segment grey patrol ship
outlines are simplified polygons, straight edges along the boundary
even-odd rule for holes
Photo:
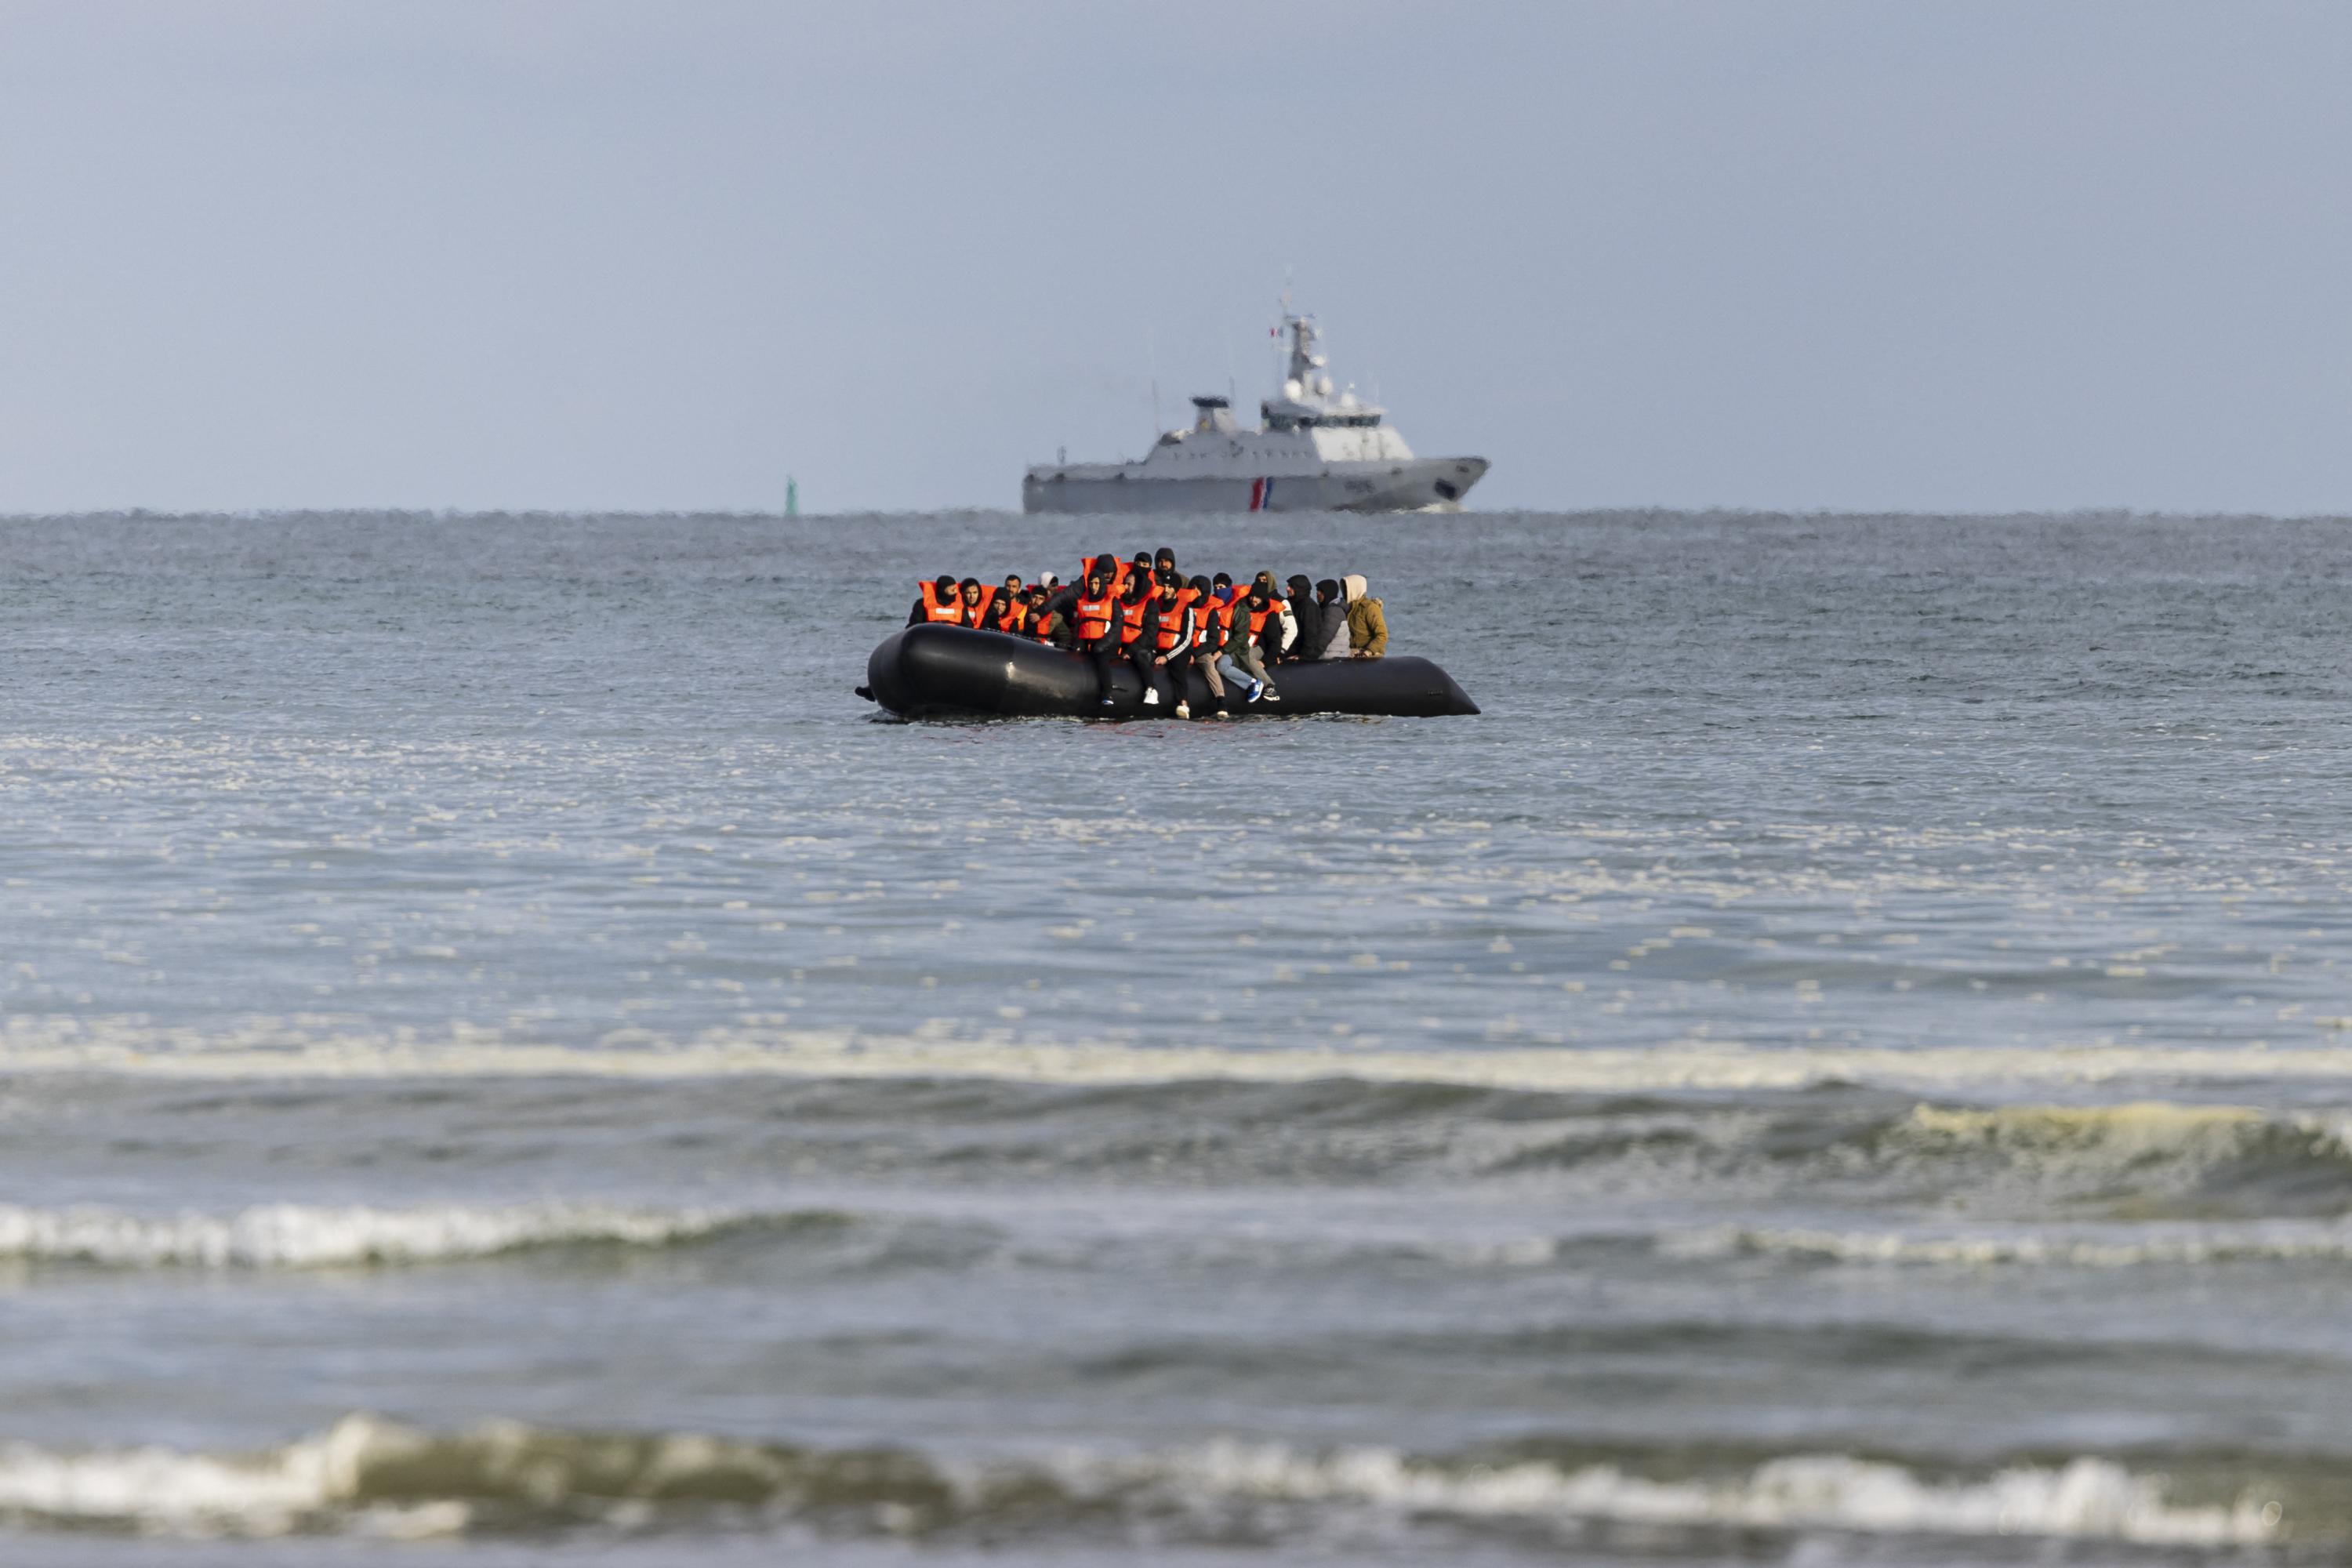
[[[1140,461],[1098,464],[1055,463],[1030,468],[1023,484],[1024,511],[1066,513],[1454,510],[1490,465],[1481,457],[1416,458],[1379,407],[1359,401],[1351,388],[1336,393],[1313,319],[1285,310],[1284,324],[1291,339],[1286,374],[1278,394],[1261,402],[1259,427],[1239,427],[1226,396],[1195,396],[1192,426],[1164,433]]]

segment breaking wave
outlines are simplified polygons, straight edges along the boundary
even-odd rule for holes
[[[1422,1458],[1374,1447],[1316,1451],[1278,1445],[1222,1442],[1166,1454],[990,1463],[942,1461],[898,1448],[818,1449],[698,1435],[604,1436],[499,1424],[444,1436],[357,1415],[321,1434],[263,1453],[222,1456],[151,1448],[68,1454],[19,1444],[0,1447],[0,1518],[18,1526],[255,1537],[325,1531],[413,1536],[576,1526],[686,1528],[714,1510],[842,1532],[909,1536],[971,1529],[994,1539],[1121,1525],[1210,1540],[1312,1528],[1331,1513],[1570,1529],[1621,1521],[1650,1527],[2095,1539],[2158,1545],[2241,1546],[2327,1536],[2326,1521],[2301,1520],[2282,1488],[2240,1476],[2188,1487],[2107,1458],[2082,1457],[1941,1475],[1892,1461],[1831,1453],[1774,1456],[1695,1471],[1667,1456]]]
[[[2352,1228],[2336,1227],[2304,1232],[2278,1228],[2244,1233],[2218,1230],[2165,1232],[2145,1236],[2046,1234],[1971,1234],[1915,1235],[1888,1231],[1721,1227],[1661,1237],[1656,1247],[1664,1256],[1697,1259],[1736,1256],[1785,1257],[1848,1264],[1958,1267],[2035,1266],[2100,1268],[2298,1261],[2352,1262]]]
[[[2352,1154],[2341,1121],[2268,1114],[2240,1107],[2140,1103],[2094,1107],[2014,1106],[1983,1110],[1920,1105],[1865,1142],[1871,1163],[1892,1177],[1918,1176],[1933,1192],[1948,1193],[1964,1180],[1973,1207],[2074,1207],[2121,1219],[2153,1220],[2230,1214],[2336,1215],[2352,1212]]]
[[[1968,1479],[1935,1479],[1899,1464],[1834,1454],[1794,1455],[1721,1476],[1661,1479],[1605,1461],[1571,1468],[1538,1460],[1463,1466],[1431,1464],[1377,1448],[1315,1457],[1283,1447],[1227,1446],[1179,1460],[1171,1472],[1213,1494],[1368,1502],[1386,1507],[1472,1515],[1625,1521],[1654,1525],[2105,1539],[2152,1544],[2252,1544],[2273,1539],[2284,1513],[2278,1500],[2248,1493],[2224,1503],[2181,1506],[2167,1500],[2164,1481],[2101,1458],[2077,1458],[2054,1466],[2028,1464]]]
[[[252,1206],[227,1216],[192,1214],[150,1216],[95,1207],[45,1210],[0,1205],[0,1258],[126,1268],[306,1268],[450,1261],[487,1258],[534,1248],[602,1245],[660,1247],[708,1238],[727,1231],[753,1227],[828,1227],[848,1223],[847,1217],[818,1210],[788,1215],[687,1211],[661,1212],[552,1203],[495,1208],[435,1207],[396,1210],[280,1204]]]
[[[1107,1087],[1213,1079],[1275,1083],[1338,1079],[1573,1093],[1803,1089],[1872,1084],[1936,1092],[2012,1085],[2310,1081],[2352,1083],[2352,1047],[2332,1042],[2295,1047],[2172,1047],[2110,1045],[1897,1048],[1862,1047],[1755,1047],[1729,1042],[1673,1041],[1645,1047],[1427,1050],[1391,1045],[1310,1049],[1139,1047],[1118,1039],[1037,1042],[1009,1028],[965,1034],[945,1025],[889,1036],[853,1030],[737,1026],[706,1029],[683,1037],[629,1027],[574,1047],[508,1039],[497,1029],[456,1025],[444,1035],[381,1028],[341,1016],[253,1017],[210,1029],[160,1027],[139,1016],[17,1016],[0,1021],[0,1070],[93,1072],[223,1079],[487,1077],[960,1079]]]
[[[2172,1222],[2352,1216],[2352,1151],[2342,1119],[2263,1112],[2241,1107],[2148,1103],[2101,1106],[2020,1105],[1988,1109],[1916,1104],[1896,1110],[1859,1096],[1845,1102],[1751,1101],[1726,1110],[1695,1106],[1589,1114],[1579,1126],[1554,1121],[1485,1166],[1490,1175],[1551,1174],[1628,1183],[1647,1194],[1710,1189],[1749,1202],[1769,1194],[1816,1197],[1841,1206],[1895,1204],[1984,1218]],[[2338,1245],[2324,1237],[2316,1251]]]
[[[1073,1174],[1139,1188],[1354,1188],[1408,1176],[1436,1193],[1497,1184],[1579,1204],[1565,1229],[1508,1235],[1396,1236],[1403,1249],[1468,1263],[1546,1261],[1546,1248],[1613,1237],[1645,1246],[1663,1218],[1654,1205],[1730,1202],[1705,1216],[1716,1225],[1764,1226],[1741,1249],[1904,1261],[2200,1261],[2343,1256],[2352,1246],[2352,1151],[2343,1120],[2200,1105],[1948,1107],[1860,1093],[1723,1100],[1568,1096],[1325,1080],[1312,1085],[1136,1086],[1078,1096],[1004,1084],[960,1094],[907,1085],[811,1086],[742,1113],[709,1092],[670,1109],[762,1188],[715,1194],[716,1206],[538,1201],[409,1207],[268,1202],[233,1212],[176,1212],[0,1205],[0,1257],[133,1267],[289,1268],[433,1261],[569,1245],[670,1246],[744,1229],[807,1231],[823,1226],[999,1231],[959,1198],[940,1206],[908,1193],[967,1194]],[[853,1215],[797,1207],[766,1180],[782,1164],[837,1192],[867,1191],[877,1176],[913,1178],[917,1186]],[[1294,1242],[1364,1252],[1368,1238],[1339,1229]],[[1217,1237],[1185,1238],[1210,1261]]]

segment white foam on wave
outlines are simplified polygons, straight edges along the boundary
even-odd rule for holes
[[[2352,1081],[2352,1046],[2178,1047],[2061,1044],[1997,1047],[1751,1047],[1727,1042],[1670,1041],[1652,1047],[1425,1050],[1390,1047],[1307,1049],[1145,1047],[1113,1039],[1037,1044],[998,1030],[968,1035],[945,1023],[901,1035],[744,1026],[673,1037],[641,1029],[613,1030],[591,1045],[570,1047],[507,1038],[499,1030],[456,1025],[445,1034],[377,1029],[344,1017],[261,1017],[218,1028],[162,1027],[138,1016],[88,1019],[21,1016],[0,1021],[0,1071],[128,1074],[211,1079],[512,1077],[594,1077],[637,1079],[733,1078],[969,1078],[1054,1084],[1111,1086],[1207,1079],[1282,1083],[1334,1078],[1542,1091],[1799,1089],[1842,1082],[1931,1089],[2154,1082]]]
[[[2228,1505],[2176,1506],[2167,1502],[2160,1481],[2102,1458],[2079,1458],[2062,1466],[2011,1468],[1979,1479],[1936,1482],[1900,1466],[1835,1454],[1790,1456],[1725,1479],[1661,1480],[1603,1463],[1570,1469],[1536,1460],[1461,1469],[1430,1466],[1382,1448],[1307,1455],[1281,1446],[1216,1445],[1189,1458],[1179,1469],[1191,1485],[1211,1494],[1307,1500],[1358,1500],[1399,1509],[1471,1514],[1603,1520],[1675,1526],[1843,1530],[1866,1532],[2099,1538],[2147,1544],[2212,1546],[2259,1543],[2277,1535],[2284,1512],[2276,1500],[2248,1495]]]
[[[1956,1233],[1918,1235],[1890,1231],[1720,1227],[1662,1237],[1654,1245],[1663,1256],[1702,1260],[1747,1254],[1813,1258],[1844,1264],[1969,1268],[2031,1266],[2106,1268],[2290,1261],[2352,1262],[2352,1227],[2332,1225],[2302,1227],[2276,1225],[2248,1230],[2179,1227],[2140,1236],[2012,1233]]]
[[[22,1443],[0,1444],[0,1516],[72,1525],[136,1528],[146,1533],[201,1537],[272,1537],[331,1524],[360,1533],[404,1538],[457,1534],[471,1521],[472,1510],[462,1499],[433,1500],[413,1504],[355,1505],[364,1458],[404,1437],[404,1429],[355,1415],[326,1432],[272,1450],[240,1456],[220,1456],[151,1447],[66,1454]]]
[[[1483,1466],[1432,1462],[1376,1447],[1318,1452],[1276,1445],[1221,1442],[1167,1455],[1068,1456],[1050,1467],[1058,1487],[1087,1518],[1121,1499],[1155,1514],[1170,1504],[1220,1510],[1256,1502],[1321,1504],[1544,1521],[1616,1521],[1653,1525],[1980,1536],[2018,1534],[2201,1547],[2256,1544],[2280,1538],[2287,1524],[2280,1500],[2248,1491],[2228,1503],[2171,1503],[2161,1479],[2088,1456],[2053,1466],[2018,1466],[1972,1479],[1932,1479],[1902,1466],[1832,1453],[1792,1455],[1719,1476],[1662,1480],[1609,1462],[1569,1468],[1533,1458]],[[20,1523],[132,1528],[149,1534],[256,1537],[337,1530],[406,1535],[462,1533],[484,1500],[595,1512],[634,1507],[656,1495],[692,1497],[698,1468],[742,1481],[766,1475],[779,1504],[804,1496],[789,1461],[722,1439],[679,1436],[624,1446],[501,1423],[451,1439],[355,1414],[326,1432],[262,1453],[228,1457],[148,1448],[68,1454],[16,1443],[0,1447],[0,1517]],[[943,1487],[965,1508],[986,1509],[992,1489],[1035,1470],[920,1466],[900,1476],[915,1492]],[[423,1495],[415,1482],[436,1476],[451,1495]],[[1034,1526],[1034,1489],[1013,1489]]]
[[[192,1213],[152,1216],[90,1206],[49,1210],[0,1205],[0,1257],[132,1268],[178,1266],[205,1268],[291,1268],[457,1260],[485,1258],[531,1247],[602,1243],[656,1246],[709,1236],[746,1217],[716,1211],[653,1212],[586,1205],[547,1203],[489,1208],[446,1206],[396,1210],[278,1204],[257,1205],[226,1216]]]

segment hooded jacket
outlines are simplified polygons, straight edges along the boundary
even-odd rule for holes
[[[1343,589],[1341,597],[1328,602],[1317,601],[1324,621],[1325,642],[1315,657],[1322,660],[1346,659],[1350,650],[1347,606]]]
[[[1286,662],[1318,659],[1328,638],[1324,608],[1315,601],[1311,580],[1302,575],[1293,575],[1286,584],[1286,598],[1297,626],[1295,639],[1286,644],[1283,657]]]
[[[1369,595],[1367,579],[1361,574],[1350,574],[1344,579],[1349,649],[1351,655],[1384,656],[1389,643],[1382,600]]]

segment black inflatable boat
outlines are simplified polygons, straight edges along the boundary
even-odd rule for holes
[[[962,716],[1133,718],[1171,716],[1170,707],[1143,705],[1143,684],[1130,665],[1123,660],[1115,668],[1112,708],[1101,707],[1096,667],[1091,658],[1000,633],[927,623],[905,628],[882,642],[869,658],[868,684],[856,691],[893,713],[908,718]],[[1228,702],[1235,712],[1306,715],[1322,713],[1408,716],[1475,715],[1481,710],[1443,669],[1423,658],[1393,657],[1279,666],[1275,672],[1280,701],[1243,705],[1229,683]],[[1196,714],[1206,713],[1207,688],[1198,671],[1188,675],[1188,697]]]

